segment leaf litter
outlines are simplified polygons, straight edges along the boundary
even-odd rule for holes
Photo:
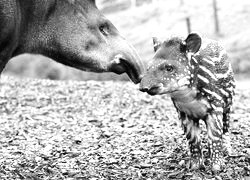
[[[101,82],[89,81],[85,82],[69,81],[57,81],[30,79],[17,79],[12,77],[2,76],[1,80],[0,101],[0,179],[131,179],[201,179],[228,180],[233,179],[246,180],[250,179],[250,89],[238,89],[236,93],[235,102],[231,120],[231,131],[232,145],[236,155],[226,157],[226,168],[220,173],[214,176],[209,169],[209,162],[205,165],[204,169],[193,171],[188,170],[185,163],[188,158],[188,146],[173,106],[168,96],[156,96],[152,97],[138,91],[138,87],[129,82]],[[206,147],[206,130],[202,126],[202,137]]]

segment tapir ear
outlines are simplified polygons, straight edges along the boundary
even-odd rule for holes
[[[189,34],[185,41],[186,47],[186,51],[189,52],[194,53],[198,52],[201,46],[201,42],[202,42],[201,38],[198,34],[194,33],[190,33],[192,34]]]
[[[162,42],[157,39],[159,38],[154,37],[152,38],[153,40],[154,52],[156,52],[159,48],[161,46]]]

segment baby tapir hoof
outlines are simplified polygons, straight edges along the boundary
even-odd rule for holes
[[[214,174],[218,173],[222,171],[224,166],[224,162],[221,160],[222,161],[218,161],[213,163],[212,162],[211,169]]]
[[[212,172],[215,173],[215,174],[220,172],[221,170],[221,166],[218,164],[213,164],[212,167]]]
[[[187,169],[192,170],[196,170],[204,168],[204,163],[202,159],[200,157],[199,159],[195,158],[190,158],[186,163],[186,165]]]
[[[225,162],[222,154],[215,153],[215,155],[214,153],[211,159],[212,160],[211,165],[211,169],[214,174],[218,173],[223,170],[224,166],[225,166]]]

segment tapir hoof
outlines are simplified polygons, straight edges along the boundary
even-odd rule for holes
[[[202,159],[200,157],[199,159],[195,158],[191,158],[187,161],[186,165],[187,169],[192,170],[197,170],[204,167],[204,163]]]
[[[211,169],[214,174],[218,173],[222,171],[225,165],[224,160],[223,159],[220,159],[216,160],[216,162],[212,162],[211,167]]]
[[[213,173],[217,173],[221,171],[222,169],[220,165],[218,164],[213,164],[212,167],[212,171]]]

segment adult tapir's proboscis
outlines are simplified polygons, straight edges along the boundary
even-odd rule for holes
[[[46,56],[66,65],[85,71],[102,72],[114,72],[118,74],[126,72],[130,78],[135,83],[141,82],[140,81],[143,70],[143,65],[138,55],[132,46],[128,44],[126,40],[122,37],[112,23],[103,16],[97,8],[94,0],[0,0],[0,73],[3,70],[8,60],[15,56],[25,53],[40,54]]]

